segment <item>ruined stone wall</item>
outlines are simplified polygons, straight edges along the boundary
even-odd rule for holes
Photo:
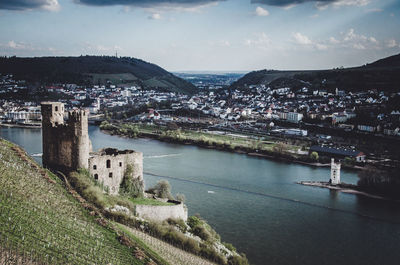
[[[96,153],[91,153],[89,160],[89,171],[92,177],[99,182],[103,184],[104,188],[108,189],[110,194],[115,195],[119,194],[119,187],[123,179],[124,174],[128,165],[131,164],[133,168],[133,177],[143,181],[143,156],[141,152],[136,152],[131,150],[119,151],[115,149],[108,148],[100,151]]]
[[[77,110],[69,112],[69,117],[68,122],[64,122],[64,104],[57,102],[42,102],[41,106],[42,116],[43,166],[52,169],[67,172],[81,168],[88,168],[88,162],[90,147],[90,142],[88,134],[88,110]]]
[[[154,221],[161,222],[166,220],[170,218],[177,219],[182,219],[186,221],[188,217],[187,207],[182,203],[178,204],[169,206],[163,206],[141,205],[136,205],[136,212],[137,216],[146,219]]]

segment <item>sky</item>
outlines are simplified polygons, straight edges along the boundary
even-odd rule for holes
[[[169,71],[248,71],[264,69],[296,70],[359,66],[392,55],[400,53],[400,0],[198,0],[0,0],[0,56],[20,56],[24,57],[47,56],[112,55],[135,57],[158,65]]]

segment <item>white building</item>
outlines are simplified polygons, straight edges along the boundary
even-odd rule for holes
[[[336,185],[340,184],[340,172],[341,164],[339,163],[335,163],[335,161],[333,157],[331,160],[331,171],[330,182],[332,185]]]
[[[289,112],[287,115],[287,119],[289,122],[298,123],[302,120],[303,116],[303,114],[295,112]]]

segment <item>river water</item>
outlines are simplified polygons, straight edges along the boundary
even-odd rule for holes
[[[133,149],[144,153],[144,176],[146,188],[151,186],[161,179],[167,179],[172,186],[173,194],[180,193],[185,194],[190,216],[197,212],[210,223],[221,236],[223,241],[230,242],[247,255],[251,263],[256,265],[269,264],[317,264],[400,264],[400,203],[380,200],[313,187],[302,186],[294,183],[301,180],[328,181],[330,173],[328,169],[273,161],[237,154],[182,145],[172,144],[146,139],[130,139],[104,134],[97,127],[89,126],[89,133],[94,150],[104,147],[114,147],[122,149]],[[20,145],[30,154],[37,154],[42,152],[40,129],[10,128],[0,127],[0,136]],[[357,177],[355,172],[342,170],[341,177],[343,182],[356,183]],[[40,157],[34,158],[41,163]]]

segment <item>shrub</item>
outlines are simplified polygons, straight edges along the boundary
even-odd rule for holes
[[[157,183],[154,187],[149,189],[148,192],[155,194],[157,197],[162,198],[173,199],[173,197],[171,194],[171,187],[168,181],[164,180],[161,180],[157,182]]]
[[[184,194],[178,193],[176,196],[176,200],[182,202],[182,203],[185,202],[186,199]]]
[[[172,225],[177,227],[184,233],[186,233],[187,229],[187,225],[185,223],[182,219],[176,219],[170,218],[166,220],[169,225]]]
[[[193,228],[202,224],[202,222],[200,218],[196,216],[190,216],[187,221],[188,225],[192,228]]]
[[[231,265],[247,265],[249,264],[247,259],[245,255],[243,254],[240,256],[237,255],[231,256],[228,258],[228,264]]]
[[[315,152],[313,152],[310,154],[310,158],[314,161],[318,161],[319,160],[319,156],[317,152],[313,151]]]
[[[194,235],[199,236],[202,240],[207,241],[209,241],[211,239],[211,235],[209,231],[206,230],[204,226],[198,225],[191,229],[191,231]]]
[[[102,191],[99,187],[95,186],[89,186],[89,187],[84,190],[83,189],[82,195],[85,199],[94,204],[98,207],[102,209],[105,208],[106,204],[106,199],[105,201],[104,195]]]
[[[219,264],[226,264],[226,259],[221,255],[214,249],[202,244],[200,248],[200,253],[199,251],[200,256],[201,256],[215,262]]]
[[[122,195],[126,195],[135,198],[144,196],[143,195],[143,188],[144,186],[143,181],[137,178],[133,178],[133,166],[130,164],[128,164],[123,176],[123,179],[120,185],[120,194]]]
[[[230,243],[223,242],[223,245],[229,250],[233,252],[236,252],[236,248]]]

